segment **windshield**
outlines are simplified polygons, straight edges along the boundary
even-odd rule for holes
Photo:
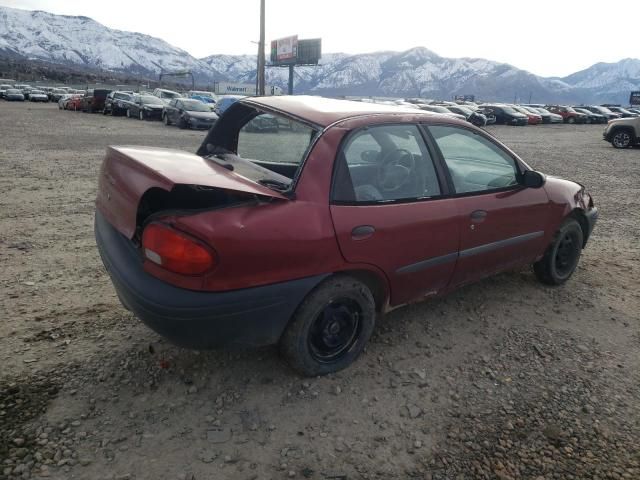
[[[208,92],[200,91],[193,91],[192,90],[191,95],[197,96],[201,96],[206,97],[213,98],[213,97],[212,93]]]
[[[172,99],[181,97],[179,96],[181,95],[175,92],[161,91],[160,94],[160,98],[168,98]]]
[[[33,90],[30,92],[33,96],[33,94],[44,94],[44,92],[40,90]]]
[[[504,106],[500,108],[502,108],[504,112],[512,114],[519,113],[513,108],[509,106]]]
[[[19,90],[15,89],[9,89],[8,91],[7,89],[7,93],[13,94],[22,93]]]
[[[183,100],[182,102],[184,109],[188,111],[201,112],[211,112],[211,110],[208,106],[197,100]]]
[[[150,95],[145,95],[140,97],[141,103],[149,105],[164,105],[162,101],[157,97]]]
[[[627,114],[631,114],[631,112],[630,112],[624,108],[620,107],[617,107],[616,111],[620,113]]]
[[[459,111],[468,116],[472,114],[473,112],[470,108],[459,106],[454,108]]]
[[[573,113],[579,113],[575,111],[572,107],[568,106],[566,107],[565,108],[566,112]]]

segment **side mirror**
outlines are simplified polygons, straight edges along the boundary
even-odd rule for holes
[[[528,188],[541,188],[544,184],[547,178],[541,173],[536,171],[530,170],[526,170],[522,176],[522,185]]]

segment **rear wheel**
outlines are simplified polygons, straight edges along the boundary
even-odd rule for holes
[[[360,355],[372,333],[375,323],[375,303],[372,293],[365,284],[351,277],[341,275],[329,279],[309,294],[298,308],[286,329],[280,341],[280,353],[290,366],[304,375],[311,376],[323,375],[341,370],[347,367]]]
[[[131,118],[131,114],[130,109],[127,109],[126,112],[126,116],[127,118]]]
[[[583,245],[584,234],[577,220],[573,218],[568,218],[561,226],[544,255],[542,259],[534,264],[534,271],[539,281],[549,285],[559,285],[567,281],[572,275],[578,264]]]
[[[145,120],[145,117],[144,112],[145,111],[141,110],[139,112],[139,120]]]
[[[616,148],[623,149],[627,148],[631,145],[632,141],[631,133],[627,130],[619,130],[615,132],[611,138],[612,145]]]
[[[576,123],[575,122],[575,118],[574,117],[570,117],[567,119],[567,123],[572,124]]]

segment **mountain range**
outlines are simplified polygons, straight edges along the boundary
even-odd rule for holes
[[[548,103],[553,102],[617,103],[627,104],[630,90],[640,90],[640,59],[625,59],[615,63],[598,63],[586,69],[562,78],[541,77],[508,64],[477,58],[450,58],[442,57],[424,47],[418,47],[402,52],[387,51],[353,55],[341,53],[324,54],[318,67],[297,67],[295,71],[295,92],[334,96],[420,97],[446,99],[458,94],[474,94],[477,98],[496,101]],[[214,55],[199,59],[161,39],[142,34],[111,29],[87,17],[57,15],[40,11],[28,11],[0,6],[0,55],[14,59],[28,61],[45,61],[49,63],[104,71],[156,80],[160,72],[191,70],[199,86],[209,86],[216,81],[254,83],[256,75],[256,55]],[[287,68],[268,67],[266,73],[267,84],[286,87],[288,72]]]

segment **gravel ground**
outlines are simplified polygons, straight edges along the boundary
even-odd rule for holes
[[[0,106],[0,364],[0,479],[36,478],[77,479],[435,479],[640,479],[640,226],[639,210],[640,150],[617,151],[601,140],[602,126],[489,127],[491,131],[540,171],[573,179],[587,185],[600,210],[600,220],[573,279],[560,289],[541,286],[529,270],[504,274],[463,289],[447,297],[397,310],[380,321],[367,351],[353,367],[338,374],[316,379],[300,379],[280,362],[273,348],[245,351],[194,352],[170,346],[121,307],[98,258],[91,229],[98,168],[107,144],[131,144],[176,147],[194,151],[205,135],[147,122],[60,111],[54,106],[2,102]]]

